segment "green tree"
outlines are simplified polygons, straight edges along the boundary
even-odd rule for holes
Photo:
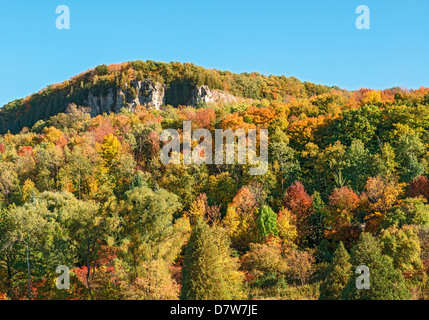
[[[365,148],[364,143],[360,140],[353,140],[349,148],[347,149],[345,157],[345,167],[343,171],[344,177],[346,181],[346,184],[350,186],[355,192],[360,193],[364,188],[368,177],[370,173],[369,168],[369,151]]]
[[[404,134],[400,136],[396,149],[397,159],[399,166],[399,173],[402,181],[409,182],[415,178],[423,174],[427,165],[425,160],[424,162],[422,158],[425,151],[425,146],[421,141],[417,133],[411,134]]]
[[[384,143],[380,151],[380,154],[377,154],[371,157],[371,166],[372,176],[379,176],[384,177],[390,179],[395,175],[398,164],[395,160],[395,153],[393,149],[389,143]]]
[[[271,161],[277,161],[280,168],[281,176],[281,187],[284,191],[285,186],[289,185],[296,179],[298,174],[300,170],[300,166],[296,155],[296,151],[289,147],[286,138],[282,137],[281,133],[284,134],[281,130],[277,129],[274,136],[270,141],[269,148]]]
[[[186,249],[185,258],[185,263],[183,268],[182,281],[181,299],[188,300],[218,300],[241,299],[245,297],[243,287],[243,276],[238,270],[238,265],[236,260],[231,257],[231,252],[228,241],[223,232],[218,229],[211,229],[202,219],[198,219],[193,228],[192,234]]]
[[[410,225],[429,226],[429,206],[426,204],[427,200],[420,198],[406,198],[400,202],[399,206],[392,207],[389,211],[387,211],[382,222],[382,227],[387,228],[391,226],[396,226],[400,228],[404,225]]]
[[[335,123],[333,130],[333,137],[334,141],[338,139],[343,143],[349,146],[353,140],[360,140],[365,144],[371,143],[371,145],[375,147],[376,143],[375,139],[377,128],[381,120],[381,112],[379,107],[375,106],[363,106],[357,109],[348,110],[344,111],[341,118]]]
[[[419,239],[417,235],[411,227],[405,227],[405,226],[400,229],[393,227],[382,231],[380,240],[382,252],[393,259],[394,267],[402,272],[413,271],[420,269],[423,265],[420,257],[421,253],[421,249]]]
[[[58,213],[50,211],[47,201],[36,199],[32,203],[27,203],[21,207],[12,207],[3,217],[5,226],[8,226],[5,236],[6,242],[3,243],[0,256],[5,256],[6,265],[17,270],[9,272],[7,282],[14,285],[17,290],[19,291],[26,287],[29,298],[34,298],[34,284],[45,279],[53,280],[57,265],[69,265],[72,263],[73,251],[73,246],[67,246],[68,235],[59,220]],[[16,279],[18,281],[11,283],[14,279],[13,272],[23,276]],[[15,261],[16,264],[8,265],[7,262]]]
[[[321,284],[320,291],[320,300],[340,300],[342,291],[348,282],[352,274],[352,266],[350,262],[350,257],[342,242],[341,241],[335,252],[333,260],[328,267],[324,282]]]
[[[132,281],[145,271],[140,268],[145,262],[166,257],[171,250],[176,251],[180,250],[181,244],[177,247],[173,246],[177,230],[175,227],[173,216],[181,207],[179,200],[177,196],[163,189],[153,190],[146,185],[132,189],[125,194],[126,201],[121,218],[123,219],[122,240],[122,245],[125,249],[123,257],[126,266],[129,270],[130,278]]]
[[[268,237],[278,236],[279,232],[277,224],[277,216],[275,212],[268,206],[263,206],[261,209],[257,219],[257,223],[261,239],[262,241]]]
[[[382,254],[381,249],[376,239],[370,233],[362,233],[358,241],[351,251],[351,262],[353,270],[361,265],[368,266],[370,273],[370,289],[357,289],[356,282],[360,274],[353,273],[343,291],[342,292],[342,299],[347,300],[406,300],[411,298],[410,294],[406,286],[405,281],[402,275],[399,271],[394,269],[393,260],[389,257]]]
[[[309,218],[309,225],[312,230],[309,235],[310,243],[311,246],[317,246],[324,237],[325,232],[326,228],[326,224],[325,223],[328,212],[327,208],[319,192],[315,191],[312,196],[313,198],[313,214]]]

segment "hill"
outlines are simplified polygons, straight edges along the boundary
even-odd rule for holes
[[[237,97],[253,99],[284,100],[290,97],[301,98],[306,98],[326,92],[333,88],[308,82],[302,82],[294,77],[276,76],[267,76],[256,73],[248,73],[236,74],[231,72],[208,69],[189,63],[172,62],[168,63],[149,61],[134,61],[109,66],[101,65],[80,74],[64,82],[48,86],[39,92],[22,99],[15,100],[5,105],[0,111],[0,135],[8,132],[17,133],[24,127],[32,127],[38,120],[46,120],[52,116],[65,111],[68,105],[73,104],[90,107],[92,116],[112,112],[118,113],[124,106],[131,109],[138,105],[148,106],[158,109],[163,105],[171,105],[175,107],[182,105],[195,105],[201,102],[213,102],[217,100],[235,101]]]
[[[363,264],[371,269],[371,289],[362,296],[367,299],[427,299],[429,295],[429,89],[405,90],[398,88],[383,90],[362,89],[352,92],[301,82],[293,78],[247,74],[239,75],[178,63],[133,62],[112,66],[101,66],[7,106],[1,113],[3,124],[20,132],[16,134],[0,134],[0,299],[170,299],[188,298],[221,299],[361,299],[355,288],[356,267]],[[268,129],[267,172],[255,176],[251,172],[252,163],[213,164],[209,163],[165,163],[160,152],[165,146],[162,136],[166,129],[182,129],[189,120],[193,134],[202,129],[216,139],[216,129]],[[70,268],[70,290],[55,290],[58,265]],[[185,155],[186,130],[177,130],[181,160]],[[208,157],[215,152],[212,143],[200,154]]]

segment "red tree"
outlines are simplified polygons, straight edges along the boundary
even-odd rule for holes
[[[408,192],[409,197],[417,197],[422,196],[427,199],[429,199],[429,180],[424,176],[419,176],[413,180],[410,184]]]
[[[30,146],[25,146],[21,148],[17,153],[19,156],[24,157],[28,155],[31,155],[32,153],[33,148]]]
[[[338,212],[347,212],[349,213],[356,209],[359,203],[359,196],[351,189],[346,186],[341,187],[343,188],[338,188],[333,191],[329,198],[329,203],[330,207]]]
[[[297,225],[298,235],[301,240],[310,233],[310,229],[308,223],[308,218],[313,212],[313,197],[308,195],[302,183],[297,181],[293,184],[287,188],[283,201],[284,206],[296,217]]]

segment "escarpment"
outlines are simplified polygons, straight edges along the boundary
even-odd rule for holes
[[[31,128],[40,120],[45,121],[57,114],[65,112],[68,105],[72,104],[89,108],[92,117],[105,113],[119,113],[121,109],[126,108],[132,111],[139,105],[152,109],[160,110],[163,105],[180,106],[196,106],[202,103],[230,103],[244,99],[262,100],[261,99],[287,101],[292,97],[303,98],[326,92],[331,88],[324,86],[300,81],[294,77],[276,76],[268,76],[253,72],[237,74],[232,72],[209,69],[189,63],[172,62],[170,63],[149,61],[135,61],[109,65],[101,65],[80,74],[64,82],[48,86],[42,90],[23,99],[17,99],[0,108],[0,135],[9,132],[16,133],[26,127]]]
[[[107,94],[95,94],[89,93],[85,105],[91,109],[91,116],[96,116],[100,114],[112,112],[119,113],[121,109],[125,107],[131,110],[140,105],[152,109],[160,110],[161,106],[168,104],[176,105],[168,102],[166,98],[167,88],[165,84],[154,82],[148,80],[142,81],[133,80],[127,85],[125,91],[120,88],[116,90],[109,88]],[[229,103],[237,101],[236,97],[226,92],[219,90],[211,90],[207,85],[192,88],[189,95],[183,97],[181,105],[195,106],[200,103],[223,102]]]
[[[69,104],[74,104],[89,108],[92,117],[106,113],[119,113],[121,109],[126,108],[132,111],[139,105],[152,109],[160,110],[163,105],[169,104],[175,107],[182,105],[195,106],[200,103],[218,102],[223,101],[227,103],[237,101],[237,98],[231,94],[218,90],[211,90],[207,85],[199,86],[194,86],[187,90],[174,91],[165,84],[150,80],[132,80],[121,88],[113,84],[109,86],[105,87],[94,86],[86,90],[80,90],[77,92],[72,92],[67,95],[61,92],[51,93],[41,92],[35,95],[34,100],[25,101],[27,99],[17,100],[12,104],[7,105],[2,109],[0,109],[0,134],[11,132],[19,132],[23,127],[27,127],[31,128],[38,120],[45,120],[54,115],[64,112]]]

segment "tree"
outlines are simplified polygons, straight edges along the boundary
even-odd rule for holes
[[[269,237],[273,237],[278,236],[279,232],[277,224],[277,216],[269,206],[263,206],[260,211],[259,215],[258,216],[257,222],[259,229],[259,233],[262,241]]]
[[[405,226],[400,229],[396,227],[392,227],[382,231],[380,239],[382,252],[393,259],[394,267],[403,273],[413,271],[420,269],[423,265],[420,257],[421,253],[421,249],[419,239],[417,235],[411,227],[405,227]]]
[[[124,281],[122,283],[121,293],[126,300],[174,300],[178,299],[180,291],[180,287],[171,274],[168,268],[168,264],[163,260],[153,260],[145,264],[144,271],[142,275],[138,277],[131,283]]]
[[[309,218],[309,223],[312,230],[310,236],[311,242],[311,246],[317,246],[324,237],[327,226],[326,225],[326,220],[328,213],[328,209],[323,201],[319,192],[315,191],[312,196],[313,198],[313,214]]]
[[[64,154],[62,148],[51,143],[41,143],[33,150],[35,165],[36,176],[32,180],[36,183],[36,188],[40,191],[51,191],[55,190],[56,185],[59,171],[64,161]]]
[[[411,197],[415,197],[416,198],[420,196],[422,196],[428,200],[429,198],[429,181],[427,177],[423,176],[420,175],[412,180],[410,183],[408,191],[408,195]]]
[[[291,148],[282,140],[278,139],[278,141],[275,140],[269,144],[270,152],[270,160],[274,162],[275,160],[279,164],[281,173],[281,187],[284,191],[284,183],[290,183],[293,181],[292,179],[296,178],[297,174],[300,170],[299,162],[297,160],[296,156],[296,152]]]
[[[377,127],[381,120],[381,110],[376,106],[364,106],[356,109],[347,110],[342,113],[342,117],[338,119],[333,129],[333,139],[338,140],[347,145],[350,145],[353,140],[360,140],[365,144],[371,143],[375,145],[374,139],[376,134]]]
[[[400,136],[396,150],[398,165],[399,163],[399,171],[401,178],[401,180],[408,183],[410,181],[424,173],[427,164],[423,161],[422,157],[425,151],[425,146],[421,141],[417,133],[411,134],[404,134]]]
[[[277,218],[278,235],[281,240],[284,244],[290,245],[294,244],[298,236],[296,225],[296,220],[294,216],[287,209],[283,209],[278,213]]]
[[[343,171],[347,186],[348,185],[356,192],[360,193],[364,188],[368,177],[370,173],[369,163],[369,159],[370,155],[364,144],[361,140],[353,140],[350,146],[347,150],[345,156],[345,167]]]
[[[106,219],[101,213],[100,206],[93,201],[79,201],[69,194],[55,194],[45,193],[44,196],[48,201],[56,203],[57,208],[61,215],[63,224],[66,225],[70,233],[70,238],[69,243],[73,245],[78,255],[82,257],[82,261],[85,267],[85,280],[84,284],[91,299],[94,299],[94,289],[92,285],[94,281],[100,249],[106,242],[110,234],[109,229],[114,227],[114,221]]]
[[[11,197],[13,192],[17,187],[17,176],[15,172],[2,163],[0,163],[0,195],[3,196],[7,204],[11,199]]]
[[[221,217],[220,216],[220,206],[209,206],[208,203],[206,194],[200,194],[192,204],[189,213],[190,218],[195,222],[199,217],[211,225],[219,225]]]
[[[306,285],[315,271],[314,267],[315,259],[313,255],[312,251],[299,250],[294,247],[285,247],[285,254],[286,260],[288,267],[288,273],[291,278],[300,282],[301,286]]]
[[[395,160],[396,156],[394,151],[392,147],[391,147],[389,143],[384,143],[381,149],[379,154],[374,155],[371,159],[371,166],[372,176],[379,176],[389,180],[395,176],[398,164]]]
[[[309,233],[308,221],[308,217],[312,214],[313,210],[313,198],[309,196],[304,187],[302,183],[297,181],[289,187],[286,191],[283,201],[284,206],[296,217],[298,234],[300,241],[303,241]]]
[[[399,203],[399,205],[392,208],[384,215],[384,219],[382,222],[382,227],[387,228],[391,226],[396,226],[400,228],[405,225],[410,225],[429,226],[429,207],[424,199],[420,198],[406,198]]]
[[[35,196],[36,196],[38,192],[33,181],[29,179],[27,179],[24,184],[22,190],[23,194],[23,198],[24,202],[31,200],[33,200]]]
[[[320,300],[340,300],[342,291],[348,282],[350,277],[352,276],[352,272],[350,260],[350,256],[341,241],[334,254],[333,261],[329,265],[325,277],[325,279],[321,285],[320,290]]]
[[[200,194],[204,186],[208,183],[213,183],[212,192],[207,192],[208,199],[215,194],[216,200],[220,198],[225,199],[231,199],[232,197],[230,193],[225,192],[221,192],[219,184],[227,188],[231,185],[226,184],[230,178],[227,172],[225,175],[221,175],[217,177],[208,177],[207,167],[204,165],[191,164],[193,165],[175,164],[170,163],[167,167],[163,176],[160,180],[160,186],[170,192],[179,196],[185,209],[189,209],[196,197],[196,196]]]
[[[405,300],[410,299],[410,294],[406,286],[405,281],[402,275],[399,271],[394,269],[392,258],[382,254],[380,247],[376,239],[370,233],[362,233],[358,241],[351,251],[351,258],[352,270],[356,270],[358,266],[363,265],[368,267],[370,272],[370,289],[357,289],[356,282],[359,274],[353,273],[343,291],[342,292],[342,299],[347,300]]]
[[[146,183],[144,186],[134,188],[127,192],[125,196],[126,200],[124,211],[122,215],[123,223],[123,246],[126,250],[123,255],[123,259],[129,270],[129,278],[132,282],[145,271],[144,264],[149,261],[168,258],[170,262],[175,259],[185,240],[182,236],[187,233],[186,225],[182,226],[186,229],[177,228],[176,224],[180,224],[185,221],[178,219],[174,222],[174,214],[182,207],[177,196],[163,189],[152,190]],[[178,237],[180,237],[180,241],[175,241]]]
[[[262,244],[256,243],[252,243],[249,250],[242,258],[241,263],[242,267],[247,273],[252,284],[260,284],[261,286],[268,285],[270,280],[273,279],[279,280],[288,273],[288,265],[281,245],[274,241],[270,241]]]
[[[256,241],[257,225],[256,221],[258,216],[258,205],[253,194],[247,186],[245,186],[239,190],[232,200],[231,204],[228,207],[226,215],[223,221],[223,224],[228,231],[234,247],[241,249],[249,245],[249,242]]]
[[[374,211],[379,211],[383,213],[390,209],[394,205],[398,202],[398,197],[402,195],[405,184],[401,183],[397,183],[396,181],[379,177],[381,178],[369,178],[367,182],[365,187],[366,195],[370,203],[370,209]]]
[[[108,74],[108,65],[107,67],[104,63],[103,65],[100,65],[95,68],[95,74],[99,76],[103,76]]]
[[[118,140],[113,134],[108,134],[110,135],[105,136],[103,140],[103,142],[101,146],[101,155],[106,166],[107,167],[111,167],[114,161],[115,160],[116,160],[119,155],[121,151],[121,144]]]
[[[53,212],[49,210],[47,202],[42,199],[35,199],[33,203],[28,203],[21,207],[13,207],[7,211],[4,217],[6,229],[5,239],[7,239],[3,246],[1,255],[16,261],[19,272],[25,275],[26,284],[19,281],[15,284],[18,291],[25,286],[27,287],[28,299],[34,298],[35,292],[35,284],[45,279],[53,279],[54,270],[59,265],[66,264],[71,261],[74,247],[65,245],[68,238],[67,233],[61,223],[57,212]],[[10,285],[13,279],[11,273],[8,273],[9,277],[8,281]]]
[[[324,172],[322,176],[317,178],[320,180],[320,185],[319,189],[322,194],[326,195],[330,193],[335,187],[340,188],[346,184],[346,182],[342,174],[345,164],[345,159],[346,147],[339,141],[334,142],[336,143],[330,145],[322,152],[318,154],[317,159],[316,166],[315,170],[320,170]]]
[[[182,276],[182,288],[180,298],[186,300],[218,300],[239,299],[244,297],[243,282],[242,274],[238,270],[237,261],[231,257],[231,252],[226,238],[220,229],[212,230],[202,219],[198,219],[195,224],[188,244],[186,249],[184,266]]]
[[[66,149],[65,155],[67,163],[60,168],[58,176],[61,186],[67,191],[74,193],[78,199],[82,199],[85,195],[88,196],[91,194],[91,178],[93,174],[93,168],[96,164],[96,158],[92,150],[88,148],[84,149],[79,146],[75,146],[70,152]]]
[[[345,186],[344,187],[335,189],[332,193],[329,198],[329,207],[328,214],[326,217],[326,222],[328,226],[332,228],[331,232],[335,233],[341,230],[342,228],[350,226],[352,221],[353,215],[359,204],[359,197],[350,189]]]

